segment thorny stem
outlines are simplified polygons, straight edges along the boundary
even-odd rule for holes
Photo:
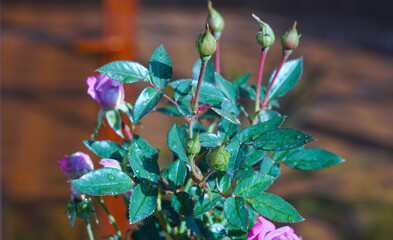
[[[274,83],[283,65],[286,61],[287,60],[289,55],[284,55],[278,67],[272,80],[269,85],[264,98],[261,105],[261,110],[263,110],[267,108],[268,106],[268,97]]]
[[[214,57],[215,63],[215,72],[218,72],[216,73],[220,74],[220,59],[219,40],[216,36],[213,36],[217,39],[216,44],[216,49]]]
[[[260,108],[260,92],[262,81],[262,75],[265,61],[267,53],[269,49],[269,47],[265,47],[267,48],[262,48],[261,53],[260,63],[259,66],[257,78],[256,94],[255,103],[255,112],[258,112]]]
[[[104,201],[101,197],[97,196],[96,198],[108,216],[108,218],[110,222],[113,226],[115,230],[119,240],[123,240],[121,232],[117,224],[115,219],[112,214],[111,214]]]

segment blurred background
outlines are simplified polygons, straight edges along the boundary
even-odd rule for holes
[[[281,113],[289,116],[285,126],[300,129],[319,139],[310,146],[327,149],[346,159],[345,163],[327,169],[314,172],[295,171],[284,167],[282,175],[270,190],[291,202],[307,220],[301,223],[291,225],[305,240],[316,239],[322,240],[365,239],[389,240],[393,239],[393,65],[393,1],[387,0],[297,0],[254,1],[250,0],[214,0],[213,4],[226,20],[226,28],[221,39],[222,65],[223,76],[231,80],[246,72],[252,72],[252,80],[255,84],[260,50],[254,38],[258,27],[250,13],[255,13],[272,26],[277,37],[290,27],[294,20],[298,20],[298,31],[302,34],[301,43],[291,57],[304,56],[304,72],[299,84],[293,92],[281,100]],[[1,113],[2,239],[87,239],[83,221],[77,220],[72,229],[65,213],[65,205],[69,198],[69,186],[57,163],[64,155],[79,151],[88,152],[80,140],[88,139],[95,123],[98,104],[87,95],[86,77],[95,74],[94,70],[109,60],[130,59],[146,65],[151,54],[157,46],[163,43],[174,65],[174,79],[190,77],[192,64],[198,58],[193,49],[196,33],[201,32],[207,15],[206,1],[198,0],[104,0],[100,1],[52,0],[19,1],[3,0],[1,8]],[[144,119],[144,129],[139,133],[166,156],[169,151],[162,140],[173,123],[168,117],[155,113]],[[264,83],[279,61],[281,56],[281,44],[277,41],[268,54]],[[136,84],[126,89],[126,100],[132,102],[143,85]],[[170,160],[160,158],[161,168]],[[100,227],[92,226],[97,232],[97,237],[101,236]],[[107,225],[107,219],[102,219],[101,225]],[[98,168],[98,159],[91,154]]]

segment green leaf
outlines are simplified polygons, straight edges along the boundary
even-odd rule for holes
[[[275,129],[268,132],[262,135],[256,139],[254,143],[256,148],[268,151],[279,151],[283,150],[292,149],[303,145],[311,141],[316,140],[309,135],[298,130],[292,129],[282,128],[280,129]]]
[[[210,201],[209,196],[207,193],[203,194],[198,200],[196,203],[195,202],[193,213],[194,211],[194,216],[197,216],[202,214],[212,209],[220,202],[222,198],[220,194],[212,192],[212,201]]]
[[[185,105],[189,105],[191,100],[191,90],[192,84],[191,86],[191,81],[181,81],[176,87],[174,91],[174,99],[177,101],[181,101],[185,98],[187,97],[187,100],[183,101]]]
[[[72,184],[80,191],[87,194],[96,196],[120,194],[129,191],[133,186],[133,182],[131,178],[125,173],[123,171],[112,168],[102,168],[87,173],[80,178],[76,180],[72,180]]]
[[[270,120],[274,118],[280,117],[281,115],[281,114],[275,111],[271,110],[261,110],[258,115],[258,117],[260,121],[261,122],[265,122]]]
[[[240,142],[244,142],[250,138],[252,137],[254,138],[269,131],[270,130],[275,129],[281,126],[286,117],[287,116],[283,116],[281,117],[277,117],[267,121],[251,126],[245,128],[240,132],[239,136],[239,140]]]
[[[262,162],[261,162],[259,171],[257,171],[261,174],[266,174],[271,176],[275,178],[277,178],[280,176],[281,172],[280,162],[275,162],[275,161],[268,157],[265,157]]]
[[[151,79],[154,85],[160,89],[163,89],[172,76],[172,64],[168,55],[163,46],[164,45],[160,45],[153,53],[150,59],[149,63],[149,67]]]
[[[222,141],[223,140],[216,135],[216,134],[208,132],[204,132],[206,133],[201,133],[198,138],[201,143],[202,146],[205,147],[213,147],[220,146]]]
[[[265,217],[275,221],[288,223],[299,222],[304,220],[290,204],[281,198],[275,195],[268,193],[263,193],[256,197],[252,199],[251,205],[254,210]]]
[[[239,95],[242,97],[250,98],[251,100],[255,100],[256,96],[256,85],[244,85],[239,87]],[[262,86],[260,90],[260,99],[263,99],[265,95],[266,91],[266,88]]]
[[[219,172],[217,177],[215,179],[216,186],[218,190],[222,193],[226,192],[229,188],[231,184],[231,180],[229,176],[224,172]]]
[[[168,172],[167,173],[167,180],[171,186],[172,188],[176,189],[180,188],[183,184],[187,175],[187,169],[182,161],[178,159],[167,166],[166,168]]]
[[[201,87],[198,103],[205,103],[214,105],[218,105],[222,103],[226,98],[225,97],[221,92],[214,84],[207,82],[202,82]],[[183,79],[172,82],[169,83],[170,86],[176,89],[177,86],[183,82],[186,82],[191,81],[192,86],[193,85],[194,89],[196,89],[198,81],[196,80]],[[191,99],[191,95],[187,95],[187,96],[183,98],[182,102],[185,101],[190,101]]]
[[[249,145],[248,148],[248,154],[246,158],[245,163],[246,164],[250,166],[254,165],[261,161],[268,152],[267,152],[263,150],[256,149],[254,145]]]
[[[188,193],[184,192],[179,192],[174,194],[173,194],[171,198],[171,204],[172,206],[177,212],[186,216],[192,215],[193,211],[193,202],[191,197]]]
[[[236,87],[232,85],[232,83],[226,80],[219,74],[215,72],[214,75],[215,81],[219,88],[224,94],[225,96],[233,102],[235,102],[237,98],[237,89]]]
[[[224,138],[227,138],[232,141],[235,136],[236,138],[236,135],[240,129],[239,129],[238,125],[235,124],[225,119],[221,119],[218,124],[217,134],[221,140],[224,140]]]
[[[212,233],[214,237],[214,240],[230,240],[232,239],[225,235],[227,235],[226,229],[222,224],[218,223],[215,223],[210,226],[210,230]]]
[[[224,210],[225,217],[230,224],[235,227],[247,233],[248,229],[249,214],[247,209],[245,200],[241,197],[236,197],[238,198],[229,197],[231,198],[227,198],[225,202],[223,212]]]
[[[237,173],[239,172],[243,165],[248,152],[248,146],[243,144],[239,145],[237,141],[232,141],[234,142],[230,142],[226,147],[226,149],[229,153],[233,154],[232,155],[229,160],[228,166],[226,170],[227,174],[233,179],[235,178]]]
[[[110,109],[112,110],[107,110],[105,114],[107,122],[108,122],[110,126],[116,133],[118,135],[123,138],[123,134],[121,128],[122,120],[120,115],[118,111],[114,109]]]
[[[221,109],[234,115],[237,116],[240,114],[241,110],[241,105],[236,103],[234,103],[227,99],[225,99],[221,104]]]
[[[234,192],[235,196],[239,196],[245,198],[252,198],[259,195],[260,194],[268,187],[273,183],[274,177],[267,175],[263,175],[257,174],[246,178],[239,182],[235,188]]]
[[[110,141],[92,141],[84,140],[83,142],[86,147],[95,154],[103,158],[114,159],[119,160],[117,161],[122,162],[124,157],[126,153],[126,149],[122,146],[116,142]]]
[[[135,101],[133,113],[134,123],[138,122],[156,106],[160,100],[163,94],[163,92],[151,87],[148,87],[143,90]]]
[[[170,116],[182,116],[179,112],[175,106],[167,106],[169,107],[165,107],[156,109],[156,111],[167,115]]]
[[[298,58],[290,61],[287,61],[282,67],[277,77],[274,82],[268,97],[268,100],[273,100],[278,98],[279,97],[284,95],[292,89],[297,83],[302,73],[302,58]],[[275,74],[276,70],[275,70],[269,80],[269,84],[270,84]]]
[[[238,181],[253,175],[255,174],[255,172],[251,166],[244,164],[238,173],[237,173],[234,181]]]
[[[158,181],[160,177],[159,172],[159,166],[157,162],[158,156],[158,150],[152,147],[147,141],[140,137],[134,134],[134,136],[129,154],[128,160],[130,165],[134,172],[137,177],[144,181],[154,182]]]
[[[130,199],[129,210],[130,224],[132,224],[140,221],[151,215],[154,211],[157,203],[158,195],[158,190],[157,188],[147,184],[141,183],[135,189]]]
[[[104,74],[105,75],[114,80],[125,83],[132,83],[142,81],[147,81],[148,76],[149,72],[148,71],[145,67],[138,63],[137,62],[127,61],[121,60],[123,61],[114,61],[107,64],[103,66],[96,70],[97,71]]]
[[[212,107],[211,109],[224,118],[229,121],[235,124],[240,124],[240,122],[237,118],[237,117],[227,112],[220,109],[219,109]]]
[[[232,141],[234,142],[230,142],[226,147],[226,149],[229,153],[233,154],[232,155],[229,160],[228,166],[226,170],[226,173],[233,179],[235,178],[237,173],[239,172],[245,161],[248,151],[248,146],[243,144],[239,145],[237,141]]]
[[[232,84],[237,87],[238,87],[242,86],[246,84],[250,78],[251,74],[249,73],[247,73],[243,75],[234,80]]]
[[[283,162],[288,166],[295,169],[308,170],[316,170],[328,167],[345,161],[345,160],[332,153],[325,150],[314,148],[309,149],[304,149],[295,151],[291,154],[285,158]]]
[[[186,163],[188,167],[189,163],[189,162],[185,149],[186,142],[188,139],[186,131],[180,127],[176,124],[174,124],[172,128],[169,131],[167,137],[167,141],[169,149],[180,159],[185,163]]]
[[[203,79],[203,82],[213,83],[214,85],[214,75],[215,69],[214,64],[209,61],[207,63]],[[193,79],[197,80],[199,77],[201,65],[201,60],[199,59],[193,64],[192,69],[192,71]]]

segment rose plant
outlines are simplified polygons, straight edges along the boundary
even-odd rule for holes
[[[256,239],[261,240],[300,239],[289,226],[277,228],[265,218],[278,222],[293,223],[305,220],[290,203],[266,190],[280,175],[280,167],[283,163],[291,168],[308,171],[321,169],[345,161],[333,153],[317,148],[306,148],[302,146],[316,139],[302,131],[281,127],[286,117],[277,112],[279,105],[277,100],[295,87],[302,73],[302,58],[287,60],[299,43],[299,36],[296,29],[296,22],[281,38],[284,56],[265,87],[261,85],[264,64],[269,48],[275,42],[275,35],[271,27],[253,14],[260,28],[256,37],[257,43],[261,45],[261,56],[256,85],[247,85],[251,74],[246,74],[232,81],[227,80],[220,74],[219,47],[218,42],[225,25],[222,17],[209,3],[209,15],[205,31],[197,38],[195,46],[200,58],[193,66],[191,79],[172,80],[172,63],[162,44],[153,52],[147,68],[139,63],[125,60],[111,62],[97,69],[98,75],[87,79],[88,94],[100,104],[101,108],[91,139],[82,142],[92,153],[102,158],[100,163],[103,167],[95,170],[88,155],[78,152],[59,161],[61,168],[71,181],[73,196],[67,206],[68,216],[73,224],[75,217],[83,218],[87,224],[89,236],[93,238],[90,226],[90,213],[94,213],[92,202],[86,195],[94,196],[108,215],[116,233],[107,237],[111,239],[168,239]],[[135,132],[143,118],[152,111],[172,116],[182,123],[173,125],[167,135],[167,144],[173,155],[173,161],[163,169],[159,168],[157,161],[160,152]],[[138,223],[138,230],[122,232],[102,199],[102,195],[122,195],[129,210],[127,214],[130,224]],[[146,86],[141,92],[133,105],[125,101],[123,84],[131,84],[136,82],[145,82]],[[124,140],[120,142],[94,139],[105,118],[108,125]],[[157,104],[167,99],[168,106],[158,108]],[[214,54],[215,66],[210,60]],[[255,104],[255,108],[249,108],[250,103]]]

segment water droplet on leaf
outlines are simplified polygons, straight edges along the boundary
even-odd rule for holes
[[[114,181],[115,180],[115,176],[114,175],[110,173],[110,174],[107,175],[107,176],[110,181]]]

